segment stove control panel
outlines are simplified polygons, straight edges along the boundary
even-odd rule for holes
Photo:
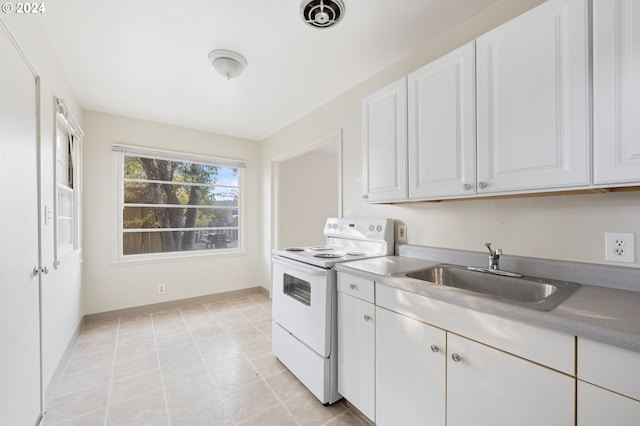
[[[394,234],[393,219],[335,218],[329,218],[326,222],[324,234],[326,236],[372,241],[384,241],[393,246],[394,240],[393,236]]]

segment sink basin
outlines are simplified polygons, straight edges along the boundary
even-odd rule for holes
[[[482,295],[489,296],[505,302],[543,311],[552,310],[577,290],[581,286],[576,283],[531,277],[517,277],[498,275],[489,270],[477,271],[454,265],[439,265],[430,268],[406,273],[405,276],[443,286],[452,287]]]

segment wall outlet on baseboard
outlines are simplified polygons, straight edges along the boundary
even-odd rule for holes
[[[164,284],[159,284],[157,288],[157,293],[160,295],[164,295],[166,292],[166,285]]]
[[[605,260],[610,261],[618,262],[635,263],[635,233],[605,233]]]

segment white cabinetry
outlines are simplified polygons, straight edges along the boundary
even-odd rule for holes
[[[640,13],[640,5],[637,0],[593,0],[593,62],[594,176],[594,185],[637,185],[640,180]]]
[[[519,425],[523,426],[554,425],[574,425],[574,395],[575,379],[571,377],[462,337],[449,333],[447,351],[447,426],[488,425]]]
[[[640,424],[640,354],[630,351],[585,339],[578,338],[578,362],[577,366],[578,386],[578,426],[587,426],[603,424],[613,424],[623,426]]]
[[[446,410],[446,425],[451,426],[484,425],[575,425],[575,337],[569,335],[490,315],[376,283],[376,416],[379,424],[417,424],[444,425],[442,410]],[[435,357],[429,357],[428,350],[433,343],[440,348]],[[393,418],[404,419],[408,421],[388,422]],[[442,341],[446,329],[446,351]],[[446,377],[441,370],[446,364]],[[432,421],[413,421],[420,418]],[[447,360],[441,358],[447,352]]]
[[[591,186],[589,13],[587,0],[550,0],[410,74],[407,79],[402,79],[364,99],[363,114],[364,166],[363,170],[364,196],[369,202],[383,202],[461,197],[477,194],[505,194],[579,189]],[[640,141],[627,138],[619,143],[627,161],[640,164]],[[626,99],[625,114],[638,116],[640,83],[630,83],[628,76],[624,84],[634,85]],[[625,122],[625,132],[638,134],[639,120]],[[631,54],[627,52],[626,74],[633,75]],[[638,45],[638,35],[633,33],[634,40],[627,42],[627,50]]]
[[[371,202],[403,201],[408,197],[407,186],[407,79],[403,78],[365,98],[362,103],[363,161],[363,198]]]
[[[419,199],[467,195],[476,193],[475,114],[475,63],[474,42],[470,42],[408,75],[408,139],[409,199]]]
[[[446,335],[445,331],[376,306],[376,423],[381,426],[388,425],[445,425]]]
[[[515,191],[550,190],[555,188],[585,186],[590,184],[589,114],[589,42],[588,7],[586,0],[550,0],[481,36],[476,39],[478,191],[489,193]]]
[[[375,348],[375,315],[373,301],[374,282],[340,272],[338,276],[338,296],[337,300],[338,314],[338,392],[370,419],[375,420],[375,368],[374,364]]]
[[[578,380],[577,397],[578,404],[577,417],[577,426],[600,426],[604,425],[627,426],[637,426],[640,421],[640,402],[590,384]]]

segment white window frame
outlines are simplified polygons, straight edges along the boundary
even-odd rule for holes
[[[114,143],[112,147],[112,204],[114,208],[112,215],[112,223],[115,230],[115,240],[112,245],[112,256],[114,264],[145,262],[172,260],[184,258],[211,257],[234,255],[245,253],[245,216],[245,173],[246,163],[242,160],[216,157],[184,152],[172,151]],[[169,160],[236,168],[238,173],[238,247],[207,250],[180,251],[160,253],[151,253],[128,255],[123,255],[123,241],[124,225],[123,221],[124,199],[124,161],[125,155],[135,155]]]
[[[65,259],[74,256],[82,251],[82,206],[81,202],[82,186],[82,145],[84,134],[77,121],[67,106],[64,100],[60,98],[55,98],[55,108],[56,114],[55,118],[53,152],[54,191],[53,210],[54,238],[54,267],[58,268]],[[59,138],[72,138],[71,151],[73,189],[69,187],[58,179],[61,174],[61,155],[69,155],[67,151],[61,152],[59,148]],[[67,221],[72,231],[71,242],[61,245],[59,239],[61,230],[60,223]],[[68,214],[64,216],[60,214],[60,207],[59,198],[61,194],[66,192],[70,195],[71,205]]]

